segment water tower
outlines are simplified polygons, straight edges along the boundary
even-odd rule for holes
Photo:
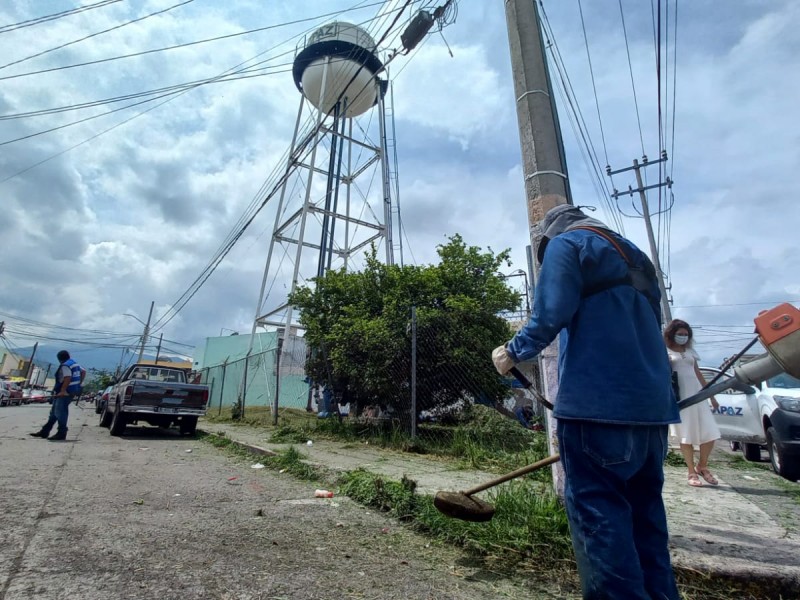
[[[293,77],[301,97],[275,218],[254,326],[278,326],[290,333],[296,326],[292,308],[287,301],[288,294],[332,268],[359,268],[365,251],[374,243],[387,264],[394,264],[396,251],[402,256],[399,229],[399,206],[397,199],[396,154],[391,93],[375,41],[365,29],[349,23],[334,22],[321,27],[300,42],[293,66]]]

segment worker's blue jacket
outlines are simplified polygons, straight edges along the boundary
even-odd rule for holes
[[[62,363],[63,366],[67,366],[71,370],[70,382],[67,388],[67,393],[71,395],[76,395],[80,393],[82,389],[81,384],[81,378],[82,368],[71,358]],[[60,391],[62,383],[60,369],[56,372],[56,392]]]
[[[548,242],[535,292],[533,316],[509,343],[507,349],[512,359],[519,362],[533,359],[560,334],[559,386],[554,413],[555,418],[626,424],[666,424],[680,421],[671,386],[671,370],[660,329],[660,293],[655,278],[647,295],[624,283],[591,294],[607,282],[623,279],[629,271],[624,259],[608,240],[593,232],[579,229],[567,231]],[[636,267],[649,259],[627,239],[618,237],[617,241]]]

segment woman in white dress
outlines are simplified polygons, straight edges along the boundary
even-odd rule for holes
[[[708,404],[702,402],[681,411],[681,422],[670,426],[670,434],[679,439],[681,452],[688,468],[688,485],[697,487],[702,486],[701,477],[711,486],[719,483],[708,468],[708,460],[716,440],[720,438],[720,433]],[[677,382],[680,399],[684,399],[693,395],[706,385],[706,381],[698,367],[699,357],[693,349],[693,331],[687,322],[675,319],[664,330],[664,337],[673,373],[673,379],[677,374]],[[696,466],[694,460],[694,446],[699,447],[699,457]],[[709,401],[715,409],[719,406],[716,400],[713,396]]]

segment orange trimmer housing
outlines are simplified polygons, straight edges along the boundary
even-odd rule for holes
[[[784,370],[795,377],[800,377],[800,309],[788,303],[784,303],[766,311],[762,311],[755,320],[756,331],[761,342],[769,353]]]

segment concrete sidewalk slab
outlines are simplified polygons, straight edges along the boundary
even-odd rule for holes
[[[781,581],[783,586],[800,590],[800,535],[796,529],[787,529],[717,475],[720,485],[697,488],[687,485],[685,468],[665,466],[664,497],[670,533],[670,546],[675,568],[703,572],[715,577],[724,577],[748,581]],[[275,453],[291,445],[307,455],[309,463],[320,465],[334,471],[349,471],[359,467],[397,481],[405,476],[417,481],[419,493],[432,494],[439,490],[463,490],[493,478],[497,475],[479,471],[455,470],[451,463],[429,456],[408,454],[359,443],[346,443],[327,440],[312,440],[312,445],[269,443],[267,431],[256,428],[215,423],[204,426],[207,433],[222,433],[233,441],[260,453]]]

